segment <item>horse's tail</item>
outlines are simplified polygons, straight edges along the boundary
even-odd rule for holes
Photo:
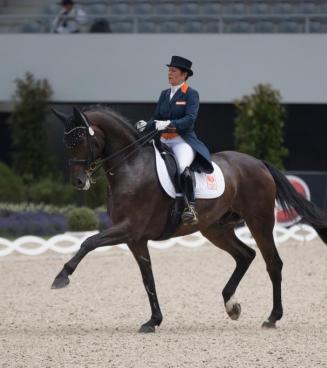
[[[284,174],[271,164],[265,161],[263,161],[273,178],[277,189],[276,197],[284,211],[290,212],[292,208],[302,217],[304,221],[311,225],[315,229],[322,240],[327,244],[327,214],[323,212],[320,208],[313,203],[309,201],[299,194],[290,183]]]

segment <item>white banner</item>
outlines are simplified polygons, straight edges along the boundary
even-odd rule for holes
[[[24,236],[12,241],[4,238],[0,238],[0,257],[6,256],[15,252],[31,256],[40,255],[50,250],[57,253],[64,254],[73,254],[78,250],[82,242],[88,237],[98,232],[86,232],[84,233],[67,233],[54,236],[47,240],[36,236]],[[276,225],[274,229],[274,238],[277,246],[290,240],[294,240],[298,242],[304,242],[311,241],[317,237],[317,234],[313,228],[307,225],[295,225],[288,229],[280,226]],[[164,241],[149,241],[149,246],[156,249],[167,249],[177,245],[188,248],[196,248],[208,243],[208,240],[202,236],[200,232],[198,232],[184,237],[174,238]],[[255,246],[256,244],[247,226],[238,228],[235,232],[239,239],[250,246]],[[112,246],[97,248],[97,251],[106,251],[112,249]],[[120,244],[115,246],[124,250],[128,250],[127,244]]]

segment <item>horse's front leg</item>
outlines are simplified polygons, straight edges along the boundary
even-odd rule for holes
[[[129,244],[129,247],[135,258],[139,266],[141,272],[144,285],[146,291],[149,299],[152,314],[150,320],[142,325],[138,332],[144,333],[155,332],[155,327],[160,325],[163,319],[157,297],[154,279],[152,269],[150,256],[147,245],[147,241],[143,241],[136,244]]]
[[[78,265],[87,254],[97,248],[103,246],[107,246],[119,244],[128,242],[129,238],[127,234],[128,234],[128,227],[125,223],[119,224],[121,225],[116,225],[109,229],[92,236],[88,238],[82,243],[80,248],[78,252],[65,264],[63,268],[56,277],[52,285],[52,289],[57,289],[62,288],[68,285],[70,281],[69,276],[74,272]]]

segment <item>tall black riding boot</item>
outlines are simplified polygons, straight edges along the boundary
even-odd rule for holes
[[[182,180],[182,185],[184,193],[185,207],[185,208],[182,214],[182,220],[184,225],[194,225],[198,223],[198,217],[197,213],[195,209],[195,202],[194,185],[193,176],[188,166],[184,171],[181,176]]]

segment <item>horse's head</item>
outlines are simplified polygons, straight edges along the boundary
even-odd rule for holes
[[[97,131],[91,124],[86,115],[74,107],[73,114],[72,116],[67,116],[62,113],[52,109],[54,113],[64,125],[65,129],[64,136],[64,142],[69,159],[70,172],[72,183],[77,189],[84,190],[89,190],[91,183],[91,175],[96,160],[101,157],[102,148],[96,135]]]

